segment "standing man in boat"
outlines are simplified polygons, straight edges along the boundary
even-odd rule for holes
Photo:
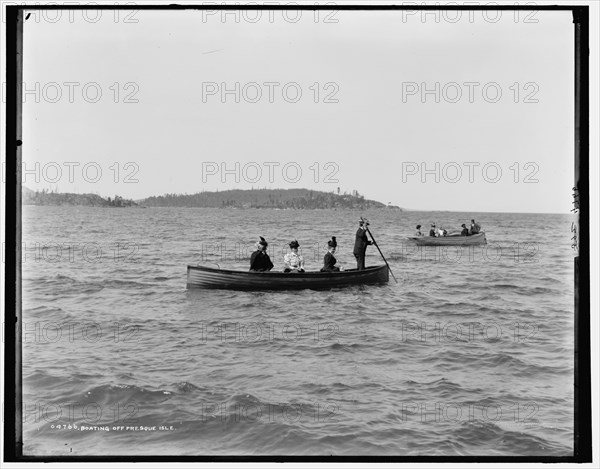
[[[258,272],[262,272],[269,271],[273,268],[273,264],[271,261],[269,256],[266,251],[268,244],[266,240],[260,235],[260,241],[256,245],[257,250],[252,253],[250,261],[250,271]]]
[[[481,229],[480,225],[476,223],[474,219],[471,219],[471,227],[470,231],[471,235],[477,234],[480,233]]]
[[[353,253],[357,261],[357,270],[365,270],[365,262],[366,250],[368,245],[373,245],[374,243],[368,239],[366,232],[368,223],[368,221],[363,221],[363,218],[359,222],[359,228],[356,233],[355,242]]]

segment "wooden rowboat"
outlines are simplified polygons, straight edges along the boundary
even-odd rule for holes
[[[477,234],[469,236],[454,235],[442,237],[425,236],[415,237],[409,237],[408,239],[414,242],[418,245],[427,246],[452,246],[475,245],[487,244],[486,237],[484,231]]]
[[[367,284],[379,284],[389,282],[389,273],[386,265],[368,267],[362,271],[354,269],[337,272],[322,272],[286,273],[273,271],[267,272],[255,272],[230,270],[199,266],[187,265],[187,288],[205,288],[239,290],[278,290],[301,289],[325,289]]]

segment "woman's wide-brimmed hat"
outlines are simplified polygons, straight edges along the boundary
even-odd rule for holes
[[[330,241],[328,241],[328,246],[331,247],[337,247],[336,237],[334,236],[333,235]]]
[[[290,248],[298,248],[299,246],[299,244],[297,240],[295,240],[289,243]]]

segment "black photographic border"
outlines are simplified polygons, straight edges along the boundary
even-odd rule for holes
[[[414,5],[406,6],[386,5],[169,5],[19,5],[6,5],[6,59],[7,83],[6,112],[7,117],[5,145],[6,157],[5,237],[6,241],[5,274],[5,364],[4,387],[5,400],[4,443],[4,462],[270,462],[367,462],[371,463],[412,462],[451,462],[574,463],[592,462],[592,452],[590,317],[589,159],[589,7],[577,5],[512,5],[474,6]],[[21,292],[21,253],[22,103],[22,91],[23,14],[28,10],[133,10],[141,10],[334,10],[338,11],[433,10],[503,10],[570,11],[573,17],[575,106],[574,139],[575,190],[574,210],[579,216],[579,254],[574,260],[575,277],[574,354],[574,452],[572,456],[557,457],[543,456],[328,456],[257,455],[247,456],[230,455],[206,456],[133,456],[123,455],[101,456],[26,456],[22,455],[23,437],[22,431]]]

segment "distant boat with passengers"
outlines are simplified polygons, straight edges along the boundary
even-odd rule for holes
[[[487,241],[485,232],[481,232],[477,234],[468,236],[463,236],[459,234],[455,234],[444,236],[417,236],[409,237],[408,239],[414,242],[418,245],[427,246],[452,246],[475,245],[480,245],[487,244]]]
[[[427,246],[452,246],[475,245],[480,245],[487,244],[485,232],[481,231],[481,226],[471,218],[471,225],[468,229],[465,223],[461,225],[463,231],[450,234],[442,227],[437,228],[436,223],[432,223],[429,235],[424,235],[421,231],[421,225],[416,225],[416,232],[414,236],[407,238],[418,245]]]

